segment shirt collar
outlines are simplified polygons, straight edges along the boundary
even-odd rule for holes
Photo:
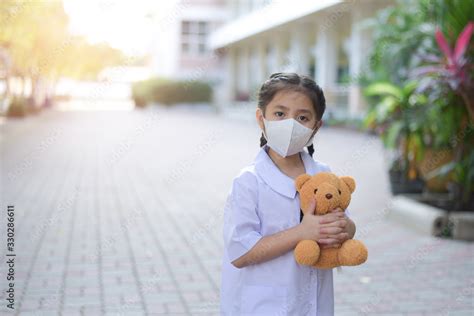
[[[294,199],[296,195],[295,179],[293,179],[282,172],[280,170],[271,159],[267,153],[268,145],[264,145],[260,150],[255,159],[255,165],[256,171],[264,181],[268,185],[274,190],[279,193],[290,198]],[[313,175],[315,172],[315,162],[311,156],[305,151],[301,151],[300,154],[307,174]]]

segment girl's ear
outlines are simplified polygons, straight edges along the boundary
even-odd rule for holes
[[[257,108],[256,111],[256,119],[258,124],[262,131],[264,129],[263,116],[263,114],[260,108]]]
[[[299,176],[298,176],[295,181],[298,193],[301,189],[306,182],[310,179],[311,179],[311,176],[307,174],[303,174]]]
[[[322,126],[323,122],[324,121],[320,120],[316,122],[316,128],[315,126],[316,133],[318,131],[321,126]]]

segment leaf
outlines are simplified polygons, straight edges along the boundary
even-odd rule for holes
[[[400,88],[390,83],[386,82],[377,82],[368,86],[364,91],[367,96],[377,96],[390,95],[395,97],[400,100],[403,98],[403,94]]]
[[[432,54],[424,54],[426,55],[422,55],[422,59],[428,62],[436,63],[440,63],[441,61],[440,62],[440,57],[436,55]]]
[[[395,122],[390,126],[384,139],[384,143],[386,147],[393,148],[396,146],[398,137],[399,137],[401,131],[404,127],[404,126],[403,122],[399,121]]]
[[[410,81],[402,88],[402,92],[405,97],[408,97],[415,91],[418,84],[416,81]]]
[[[375,124],[376,112],[374,109],[367,114],[365,119],[364,122],[364,126],[368,128],[373,128]]]
[[[422,160],[425,154],[425,146],[424,146],[422,137],[421,133],[416,133],[412,136],[413,138],[414,152],[415,150],[417,154],[416,157],[416,161],[419,162]]]
[[[417,94],[416,99],[417,104],[426,104],[428,101],[428,96],[427,96],[423,94]]]
[[[457,167],[457,165],[456,161],[451,161],[437,168],[426,174],[425,179],[427,180],[438,177],[438,176],[443,177],[447,176],[447,175]]]
[[[410,73],[412,77],[417,77],[431,74],[435,74],[443,70],[443,68],[438,66],[434,66],[433,65],[429,66],[424,66],[416,68]]]
[[[376,119],[378,123],[382,123],[384,122],[389,118],[393,118],[394,114],[393,112],[399,107],[399,100],[398,100],[392,96],[386,96],[382,101],[382,102],[377,105],[376,110]]]
[[[453,55],[450,47],[446,40],[446,39],[443,34],[438,28],[435,33],[435,38],[438,45],[440,49],[448,60],[449,64],[453,64]]]
[[[455,47],[454,56],[454,60],[459,61],[462,59],[468,45],[474,29],[474,24],[473,22],[469,22],[458,37]]]
[[[439,81],[436,81],[434,77],[430,77],[428,76],[426,77],[422,77],[418,83],[418,86],[416,90],[416,93],[423,93],[427,90],[433,87]]]

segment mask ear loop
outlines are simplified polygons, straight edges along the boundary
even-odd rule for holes
[[[263,124],[264,126],[263,130],[262,128],[262,133],[260,139],[260,147],[262,147],[267,144],[267,139],[265,131],[265,124]],[[263,117],[263,113],[262,112],[262,116],[265,121],[264,115]]]
[[[314,147],[312,143],[311,145],[307,146],[307,149],[310,156],[313,157],[314,149]]]
[[[262,135],[266,138],[264,139],[268,140],[268,138],[265,131],[266,126],[265,125],[265,120],[267,120],[263,117],[264,122],[263,124]]]

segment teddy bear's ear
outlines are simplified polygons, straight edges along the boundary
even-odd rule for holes
[[[296,186],[297,190],[298,192],[306,182],[310,179],[311,179],[311,176],[307,174],[303,174],[299,176],[298,176],[295,181]]]
[[[344,176],[340,177],[340,178],[349,188],[352,194],[355,190],[355,188],[356,186],[354,178],[353,178],[349,176]]]

